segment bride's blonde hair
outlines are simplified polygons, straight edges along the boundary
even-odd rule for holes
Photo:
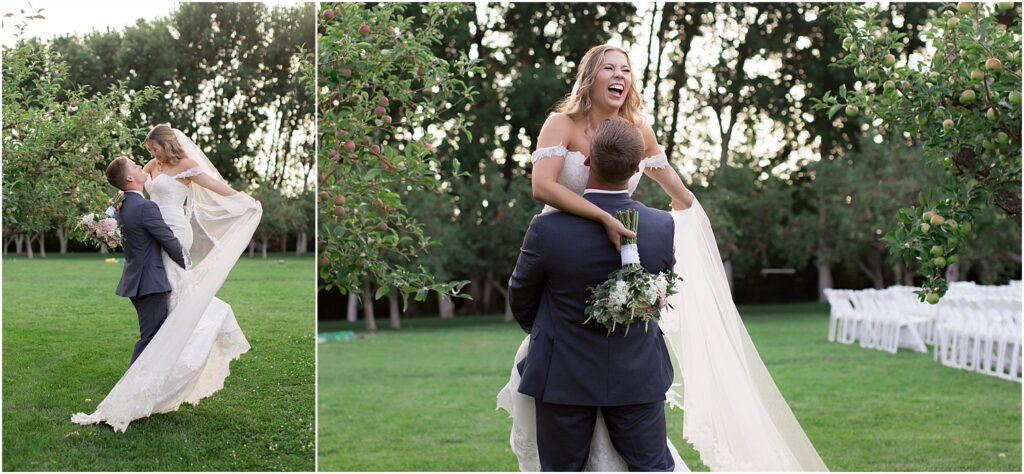
[[[181,160],[185,158],[184,152],[176,137],[172,128],[166,124],[161,124],[152,128],[144,140],[145,143],[155,143],[160,144],[164,151],[167,161],[171,166],[175,165]]]
[[[630,69],[631,83],[624,102],[617,114],[640,128],[644,122],[642,114],[642,100],[638,87],[638,80],[627,52],[621,48],[610,45],[598,45],[590,49],[583,57],[578,66],[574,91],[559,102],[555,107],[555,112],[564,113],[574,119],[584,118],[589,112],[593,105],[591,97],[591,90],[597,74],[604,60],[605,54],[610,51],[616,51],[621,53],[625,56]]]

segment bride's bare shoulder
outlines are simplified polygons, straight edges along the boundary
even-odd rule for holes
[[[643,139],[645,152],[643,156],[648,157],[656,155],[661,152],[660,146],[656,134],[649,122],[645,122],[640,128],[641,134]]]
[[[569,147],[575,123],[571,117],[564,113],[556,112],[549,115],[542,127],[540,134],[538,138],[537,148],[541,148],[560,145]]]

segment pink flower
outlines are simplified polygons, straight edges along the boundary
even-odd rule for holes
[[[99,229],[102,234],[109,234],[117,229],[117,221],[110,217],[102,219],[99,223]]]

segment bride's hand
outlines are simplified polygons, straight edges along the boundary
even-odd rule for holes
[[[636,237],[636,234],[626,228],[620,221],[610,214],[607,214],[602,223],[605,228],[606,233],[609,239],[615,247],[617,251],[621,251],[621,240],[623,237],[630,238]]]

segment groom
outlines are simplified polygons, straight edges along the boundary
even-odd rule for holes
[[[122,240],[125,262],[121,279],[116,291],[117,295],[130,298],[137,311],[140,330],[140,338],[135,345],[129,365],[133,364],[159,330],[168,314],[168,297],[171,290],[164,267],[161,250],[165,251],[180,267],[187,268],[185,256],[180,243],[163,220],[158,205],[144,198],[142,191],[146,177],[141,167],[129,158],[122,156],[113,160],[106,169],[106,176],[109,183],[124,192],[124,200],[118,214],[118,221],[122,228]]]
[[[665,394],[672,382],[673,372],[666,345],[656,322],[647,329],[633,325],[627,336],[621,326],[608,336],[607,329],[592,322],[583,325],[589,290],[605,281],[611,272],[621,267],[620,256],[599,223],[559,211],[535,216],[528,230],[509,285],[511,309],[520,325],[531,337],[528,354],[518,367],[522,377],[519,392],[535,398],[538,448],[542,471],[582,471],[587,460],[599,408],[603,416],[613,445],[632,471],[673,471],[674,462],[667,446],[664,410]],[[629,197],[628,181],[637,171],[645,147],[636,126],[620,118],[604,119],[592,140],[589,179],[583,197],[609,213],[631,209],[639,211],[638,242],[641,265],[650,272],[659,272],[673,268],[674,223],[669,213],[648,208]]]

